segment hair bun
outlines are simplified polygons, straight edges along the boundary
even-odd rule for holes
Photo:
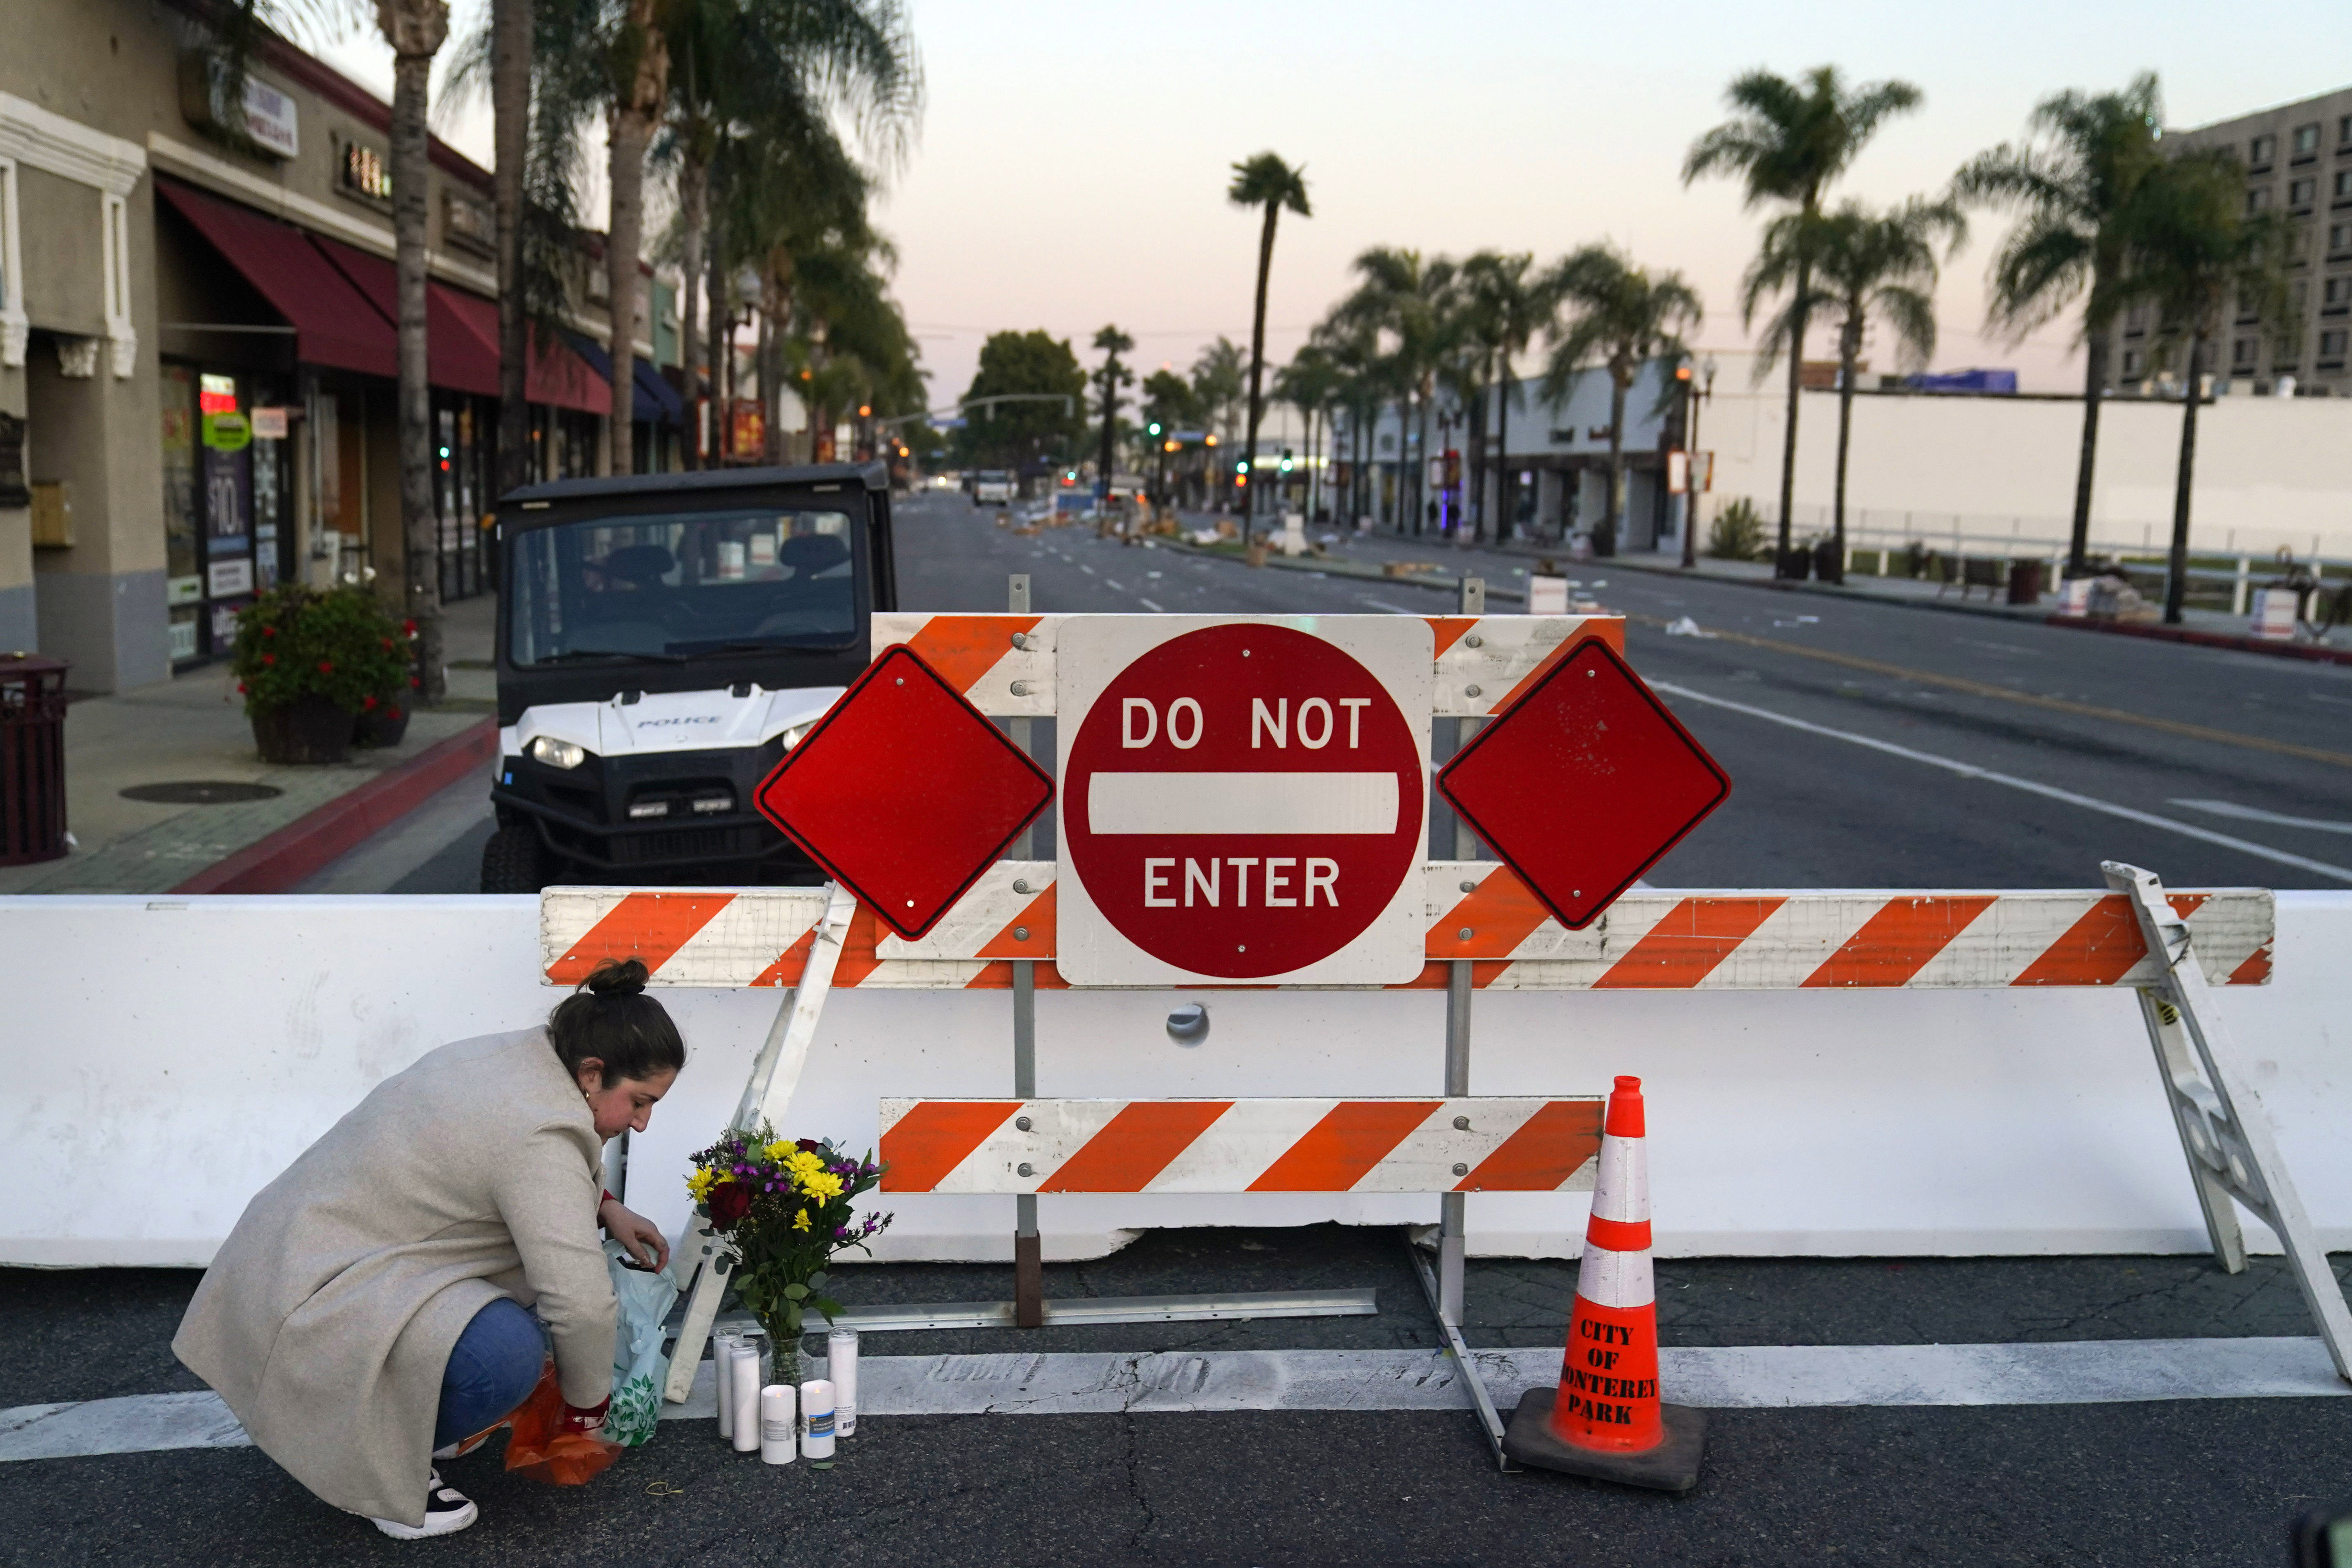
[[[618,961],[608,959],[601,963],[584,982],[586,988],[598,997],[606,999],[631,996],[642,994],[647,986],[649,972],[641,960],[632,957]]]

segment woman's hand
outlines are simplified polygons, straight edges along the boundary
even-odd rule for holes
[[[599,1221],[609,1235],[619,1242],[640,1265],[656,1272],[669,1261],[670,1246],[657,1225],[623,1205],[617,1199],[607,1197],[599,1205]]]

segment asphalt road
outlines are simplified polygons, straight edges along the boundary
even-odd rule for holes
[[[2030,622],[1769,592],[1744,584],[1664,576],[1593,562],[1573,568],[1607,608],[1628,615],[1628,656],[1735,780],[1730,800],[1648,875],[1663,887],[2032,888],[2095,886],[2104,858],[2141,864],[2176,886],[2352,887],[2352,668],[2050,627]],[[1373,581],[1105,541],[1079,525],[1020,537],[956,495],[923,492],[896,510],[903,604],[923,609],[1001,612],[1008,573],[1028,572],[1039,612],[1434,614],[1450,612],[1454,595],[1402,580]],[[477,781],[467,781],[310,881],[303,891],[473,892],[489,816]],[[1426,561],[1516,590],[1534,563],[1525,554],[1459,550],[1435,541],[1346,538],[1337,551],[1349,562]],[[1664,626],[1685,616],[1713,636],[1670,636]]]

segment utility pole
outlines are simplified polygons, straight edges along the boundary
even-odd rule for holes
[[[1701,405],[1711,398],[1712,384],[1719,366],[1711,353],[1700,362],[1700,382],[1685,385],[1687,444],[1685,494],[1685,517],[1684,521],[1681,568],[1695,571],[1696,564],[1696,530],[1698,525],[1700,488],[1698,426]]]

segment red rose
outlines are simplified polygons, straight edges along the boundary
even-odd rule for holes
[[[236,689],[240,695],[247,694],[249,689],[247,684],[243,682],[238,682]]]
[[[417,623],[412,619],[404,621],[403,630],[408,635],[413,636],[417,632]]]
[[[332,662],[321,660],[318,666],[319,671],[323,674],[331,674],[333,669]]]
[[[415,677],[411,677],[409,680],[409,684],[412,689],[416,689],[421,688],[421,679]]]
[[[262,635],[267,637],[274,637],[278,633],[277,628],[273,626],[265,625],[262,628]]]
[[[394,650],[395,645],[389,637],[382,639],[383,647],[388,651]]]
[[[363,710],[373,710],[378,704],[378,699],[372,695],[363,699]]]
[[[795,1149],[806,1152],[822,1152],[823,1147],[821,1142],[809,1139],[801,1139],[796,1141]]]
[[[393,720],[398,720],[402,715],[402,709],[396,705],[393,705],[387,708],[387,717]]]
[[[269,654],[263,654],[260,661],[266,666],[274,666],[276,659],[276,656]]]
[[[735,1181],[726,1181],[714,1185],[708,1194],[707,1203],[709,1221],[714,1228],[723,1230],[730,1228],[743,1218],[750,1209],[753,1195],[749,1184]]]

